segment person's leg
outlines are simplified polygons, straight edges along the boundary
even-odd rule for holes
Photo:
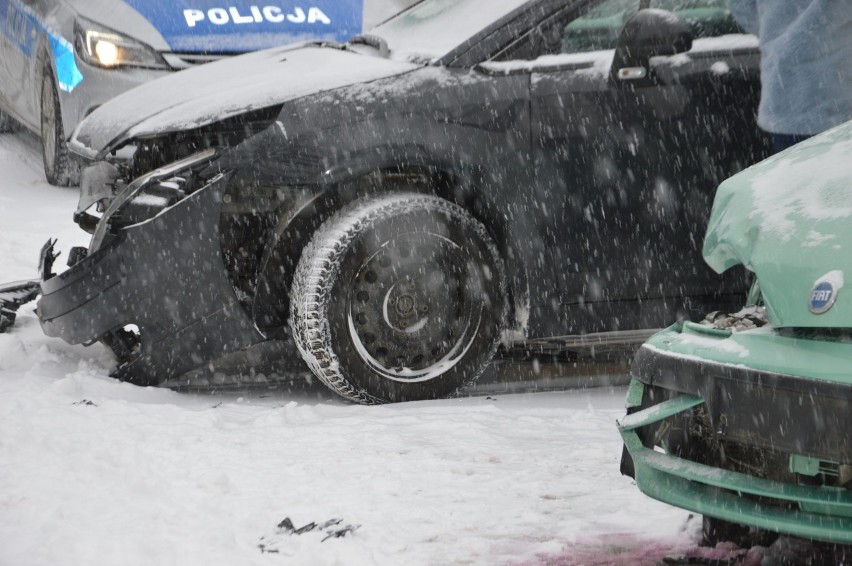
[[[778,153],[794,145],[811,137],[810,135],[786,134],[781,134],[771,133],[770,135],[774,153]]]

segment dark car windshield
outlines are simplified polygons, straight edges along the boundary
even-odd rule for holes
[[[368,34],[382,38],[386,42],[392,57],[396,59],[437,59],[446,54],[480,31],[522,5],[526,4],[529,0],[425,0],[371,30]]]

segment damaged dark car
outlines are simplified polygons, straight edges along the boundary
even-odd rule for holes
[[[298,361],[338,394],[363,403],[443,398],[476,379],[500,347],[605,356],[630,353],[657,328],[740,304],[747,285],[744,270],[719,276],[699,262],[701,234],[717,182],[764,156],[767,145],[755,126],[759,56],[755,38],[741,33],[720,0],[460,0],[425,0],[349,43],[321,42],[273,49],[199,67],[145,85],[106,104],[80,124],[69,147],[93,164],[84,171],[76,221],[93,235],[89,248],[74,251],[67,271],[44,279],[38,313],[45,332],[73,343],[103,342],[117,355],[116,377],[138,383],[184,388],[270,382],[280,368]]]

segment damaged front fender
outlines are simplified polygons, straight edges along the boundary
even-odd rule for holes
[[[138,338],[117,372],[120,377],[139,383],[154,384],[184,373],[222,356],[248,347],[265,339],[240,305],[225,269],[219,242],[219,224],[220,206],[228,176],[219,176],[204,187],[149,219],[120,229],[84,259],[63,273],[41,282],[42,296],[38,303],[38,314],[44,332],[73,344],[86,344],[118,334],[130,324],[138,328]],[[108,215],[117,211],[119,197],[111,206]]]

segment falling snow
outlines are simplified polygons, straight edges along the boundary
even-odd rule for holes
[[[107,376],[113,362],[101,346],[73,347],[42,335],[32,305],[25,305],[11,334],[0,334],[0,564],[40,566],[274,564],[582,564],[592,554],[607,563],[622,563],[625,556],[659,557],[695,546],[701,522],[687,513],[646,498],[618,471],[622,445],[614,421],[623,414],[624,388],[482,396],[375,407],[348,405],[321,386],[295,382],[291,390],[198,395],[120,383]],[[0,137],[0,224],[0,263],[4,281],[35,277],[38,250],[48,237],[57,236],[65,256],[72,245],[85,245],[87,237],[71,222],[77,191],[52,187],[43,182],[37,141],[25,134]],[[280,526],[287,517],[296,528],[338,520],[334,527],[308,529],[299,536]]]

